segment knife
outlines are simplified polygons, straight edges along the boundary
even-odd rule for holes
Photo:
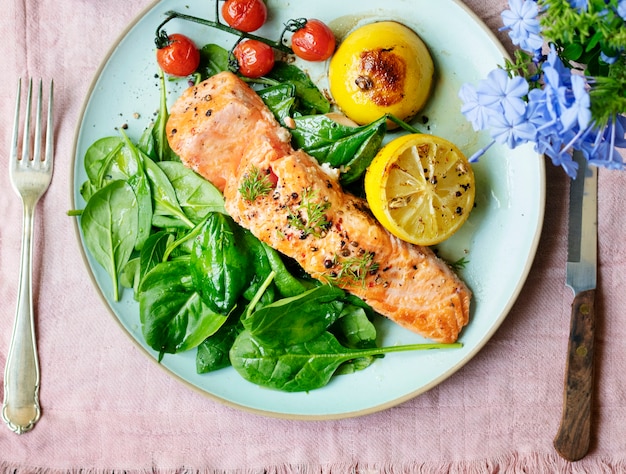
[[[565,460],[574,461],[584,458],[589,448],[591,425],[591,411],[593,387],[593,371],[595,311],[595,297],[597,282],[597,167],[588,166],[581,152],[574,151],[574,159],[579,166],[576,178],[570,185],[568,247],[566,274],[566,286],[570,287],[574,293],[564,384],[563,405],[561,422],[553,443],[556,450]]]

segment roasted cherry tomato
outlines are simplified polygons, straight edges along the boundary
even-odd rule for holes
[[[222,16],[228,25],[238,30],[246,32],[251,32],[260,28],[265,22],[267,18],[267,8],[263,0],[227,0],[222,7]]]
[[[319,20],[315,19],[309,19],[304,26],[293,33],[292,40],[292,49],[297,56],[308,61],[324,61],[334,53],[336,42],[333,32],[326,24]]]
[[[200,59],[200,52],[191,39],[181,34],[172,34],[167,37],[167,41],[165,45],[157,48],[156,56],[158,64],[165,73],[182,77],[187,76],[195,72],[199,65]]]
[[[270,72],[274,65],[275,61],[275,55],[273,49],[267,44],[257,40],[246,40],[238,43],[233,51],[233,53],[238,62],[239,67],[239,71],[244,77],[255,78],[260,77]]]

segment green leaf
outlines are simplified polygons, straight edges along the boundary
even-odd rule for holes
[[[172,261],[159,264],[146,275],[140,285],[138,294],[142,332],[147,344],[161,354],[182,352],[196,347],[208,337],[216,332],[226,321],[226,317],[211,310],[203,301],[199,294],[195,289],[190,274],[188,261]]]
[[[349,360],[368,357],[377,357],[387,353],[405,351],[462,347],[461,343],[449,344],[418,344],[367,349],[348,349],[342,346],[332,334],[324,332],[317,337],[307,342],[286,347],[268,347],[255,338],[249,330],[244,330],[237,337],[230,351],[230,359],[233,366],[240,375],[247,380],[258,385],[289,392],[308,391],[325,386],[339,367]]]
[[[119,288],[118,275],[129,260],[137,239],[138,213],[136,196],[129,184],[122,180],[112,182],[94,194],[87,203],[81,217],[81,226],[86,246],[95,259],[108,273],[112,281],[114,301],[119,301]]]
[[[291,130],[294,146],[303,150],[314,157],[321,163],[327,163],[334,167],[343,169],[341,181],[345,184],[352,183],[360,177],[380,149],[386,130],[386,117],[382,117],[376,121],[364,126],[352,127],[340,124],[325,115],[311,115],[313,116],[293,117],[297,127]]]
[[[139,149],[154,161],[179,161],[180,159],[171,148],[168,141],[166,131],[166,125],[169,118],[169,113],[167,105],[167,95],[165,79],[163,72],[161,70],[160,75],[160,81],[161,89],[159,110],[156,118],[152,125],[145,130],[138,145]]]
[[[583,46],[578,43],[570,43],[562,49],[562,54],[564,58],[570,61],[578,61],[583,53]]]
[[[365,310],[354,305],[346,305],[337,321],[333,326],[333,333],[336,334],[341,342],[348,347],[355,348],[371,348],[376,346],[377,331],[373,323],[369,319]]]
[[[237,336],[242,329],[241,324],[233,324],[225,323],[217,332],[206,339],[198,346],[196,357],[196,372],[200,374],[215,371],[230,366],[229,351]]]
[[[274,249],[266,244],[262,243],[267,255],[271,268],[275,273],[274,283],[283,297],[290,297],[298,295],[304,292],[308,287],[300,280],[294,276],[292,274],[287,268],[279,253]]]
[[[232,310],[251,280],[253,268],[249,263],[249,258],[242,240],[240,227],[236,225],[230,216],[219,213],[212,213],[208,217],[201,232],[195,240],[191,256],[191,274],[195,285],[206,304],[210,306],[214,311],[227,314]]]
[[[209,213],[214,212],[226,213],[224,206],[224,199],[222,194],[214,185],[191,170],[180,162],[165,161],[156,163],[166,175],[173,187],[178,202],[185,215],[194,223],[198,223],[204,219]]]
[[[330,111],[330,104],[318,88],[312,81],[307,74],[294,65],[288,64],[282,61],[277,61],[273,69],[267,76],[281,83],[287,83],[296,87],[297,109],[301,114],[309,115],[310,114],[324,114]]]
[[[139,264],[139,275],[140,281],[143,280],[144,276],[156,266],[164,261],[164,257],[169,243],[174,237],[171,233],[164,231],[160,231],[152,234],[147,240],[140,253]]]
[[[151,185],[154,204],[153,225],[160,227],[182,227],[193,228],[194,224],[185,214],[178,200],[176,192],[172,184],[169,180],[165,172],[154,162],[150,159],[145,159],[145,170]],[[165,219],[159,219],[160,217]]]
[[[205,79],[221,72],[229,70],[229,52],[222,47],[215,44],[207,44],[200,49],[200,64],[197,70],[200,72],[202,79]]]
[[[334,323],[339,317],[343,308],[343,303],[339,300],[344,294],[343,290],[329,285],[321,285],[294,297],[283,298],[261,308],[242,321],[245,328],[259,341],[268,347],[287,346],[302,343],[314,338]]]
[[[296,100],[296,89],[293,84],[285,83],[267,87],[259,91],[258,94],[264,102],[267,107],[272,111],[276,119],[283,125],[285,125],[284,119],[292,115],[292,113]]]
[[[123,150],[124,144],[122,138],[118,137],[105,137],[95,141],[87,150],[85,154],[84,161],[85,170],[88,177],[89,181],[93,186],[95,191],[100,189],[113,180],[120,179],[127,179],[130,174],[134,172],[121,163],[128,159],[127,151]],[[110,166],[115,160],[119,163],[117,167]],[[82,195],[87,201],[89,196]],[[119,171],[123,169],[126,171]]]

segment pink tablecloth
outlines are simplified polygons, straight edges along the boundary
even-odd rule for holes
[[[0,425],[0,472],[110,471],[149,472],[603,472],[626,471],[626,319],[622,312],[626,303],[625,192],[626,174],[600,171],[600,288],[595,400],[591,451],[584,460],[571,464],[562,460],[551,446],[561,413],[563,374],[572,295],[565,287],[567,180],[561,170],[548,166],[545,222],[538,253],[522,295],[499,330],[478,355],[448,380],[413,400],[373,415],[336,421],[297,421],[269,418],[223,406],[171,378],[136,347],[116,323],[91,284],[67,210],[71,207],[70,195],[73,136],[82,103],[99,63],[125,26],[149,4],[149,0],[59,0],[52,2],[5,0],[0,17],[3,86],[0,90],[0,144],[2,169],[6,169],[16,77],[54,77],[56,87],[57,127],[56,169],[53,182],[39,209],[35,250],[37,330],[42,375],[41,392],[43,416],[33,431],[19,437]],[[0,366],[4,367],[15,308],[21,210],[5,171],[0,174],[0,302]],[[467,5],[496,32],[504,0],[465,0]]]

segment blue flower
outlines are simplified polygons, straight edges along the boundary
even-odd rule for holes
[[[530,53],[517,56],[515,65],[508,62],[505,69],[501,68],[491,71],[486,79],[473,86],[463,85],[459,93],[462,103],[461,111],[472,124],[475,130],[488,130],[492,138],[488,145],[475,152],[470,159],[473,163],[495,143],[506,144],[510,149],[531,142],[538,153],[546,155],[554,165],[561,167],[574,179],[578,166],[572,157],[573,150],[581,150],[589,164],[614,169],[626,169],[625,159],[617,149],[626,147],[626,112],[613,108],[608,122],[596,123],[591,112],[591,103],[594,88],[600,83],[595,76],[581,76],[579,66],[561,59],[563,45],[548,39],[550,49],[547,55],[543,55],[543,41],[539,15],[549,12],[552,4],[561,5],[561,0],[539,2],[531,0],[509,0],[510,9],[502,13],[503,22],[513,42]],[[582,18],[590,12],[611,23],[611,27],[622,32],[626,25],[617,16],[626,21],[626,0],[606,0],[595,3],[587,0],[567,0],[575,14]],[[596,54],[601,54],[600,62],[613,71],[611,64],[624,60],[625,47],[606,48],[595,45]]]
[[[600,56],[602,60],[603,61],[607,64],[612,64],[616,62],[618,58],[617,56],[609,56],[603,51],[601,51]]]
[[[543,44],[543,40],[540,35],[541,29],[540,23],[538,18],[539,10],[536,2],[531,0],[510,0],[509,3],[510,10],[504,10],[501,15],[505,30],[510,29],[509,35],[514,45],[518,45],[524,50],[533,52],[540,49]]]
[[[527,143],[534,140],[536,131],[535,127],[521,115],[509,119],[506,115],[493,115],[490,122],[491,134],[497,143],[506,143],[509,148],[514,148],[519,145]]]
[[[529,87],[528,83],[523,77],[517,76],[511,78],[505,70],[501,69],[495,69],[488,74],[487,80],[481,81],[477,87],[477,96],[478,102],[482,105],[497,111],[501,109],[502,113],[509,119],[512,120],[524,114],[526,109],[526,103],[524,98],[528,92]]]
[[[618,6],[617,8],[617,12],[620,17],[626,21],[626,0],[619,0]]]
[[[564,110],[561,116],[561,123],[565,129],[570,129],[577,125],[581,130],[586,128],[591,121],[590,98],[589,93],[586,87],[586,82],[582,76],[574,75],[571,77],[572,87],[572,91],[574,98],[572,105]]]
[[[463,103],[461,109],[461,111],[476,131],[486,128],[489,114],[494,112],[490,109],[479,103],[476,88],[471,85],[466,83],[461,88],[459,92],[459,96]]]
[[[588,3],[587,0],[570,0],[569,2],[572,7],[577,9],[581,12],[586,12],[588,7]]]
[[[550,50],[545,60],[544,69],[549,66],[549,67],[553,68],[557,75],[558,75],[558,79],[564,86],[569,87],[571,84],[571,79],[572,73],[571,69],[564,64],[558,55],[554,46],[555,45],[551,45]]]

